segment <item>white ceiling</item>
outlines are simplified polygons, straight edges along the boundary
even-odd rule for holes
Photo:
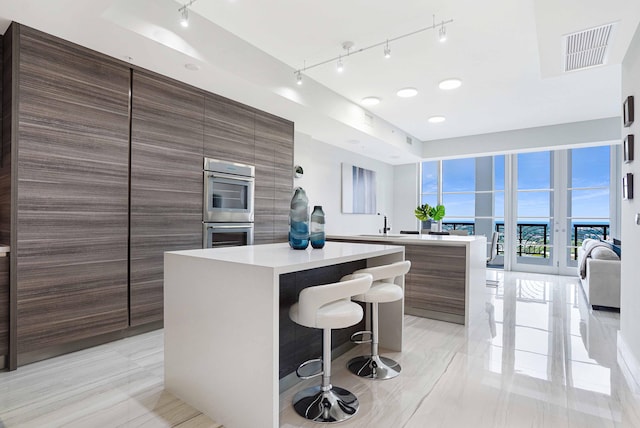
[[[640,20],[640,0],[486,0],[433,0],[327,0],[313,3],[294,0],[197,0],[191,7],[191,26],[185,30],[178,25],[178,8],[185,3],[166,0],[0,0],[0,16],[5,26],[13,20],[274,113],[296,121],[296,129],[317,139],[391,163],[413,162],[421,156],[420,143],[406,145],[406,136],[424,141],[610,117],[620,115],[620,64]],[[562,73],[562,35],[612,22],[616,23],[607,65],[570,73]],[[354,41],[355,50],[432,25],[434,14],[436,21],[454,19],[447,27],[448,40],[443,45],[436,40],[437,31],[429,30],[391,43],[392,57],[385,60],[381,47],[344,58],[345,73],[336,74],[334,62],[305,71],[305,85],[295,86],[294,70],[343,54],[342,41]],[[374,115],[374,123],[363,119],[365,113],[359,102],[365,96],[378,96],[383,102],[366,109]],[[437,82],[450,76],[463,79],[463,87],[453,91],[440,91]],[[395,91],[410,86],[419,89],[418,96],[408,99],[397,98]],[[441,114],[448,119],[442,124],[428,124],[427,117]],[[195,72],[184,69],[185,63],[197,64],[201,69]]]

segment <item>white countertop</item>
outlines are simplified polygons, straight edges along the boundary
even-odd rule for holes
[[[424,234],[420,235],[412,234],[389,234],[385,235],[379,234],[362,234],[360,235],[329,235],[326,239],[338,239],[343,240],[347,239],[351,241],[374,241],[384,243],[391,243],[397,245],[409,244],[428,245],[466,245],[471,242],[487,238],[480,235],[470,235],[466,236],[456,235],[434,235]]]
[[[0,244],[0,257],[4,256],[8,253],[10,252],[10,246],[6,245]]]
[[[386,245],[357,243],[327,242],[323,249],[314,249],[310,246],[304,250],[293,250],[288,243],[282,243],[210,249],[202,249],[166,252],[166,254],[172,254],[261,267],[273,268],[276,273],[284,273],[308,269],[335,264],[396,253],[404,249],[394,245]]]

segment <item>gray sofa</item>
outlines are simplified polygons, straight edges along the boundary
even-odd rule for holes
[[[587,301],[594,309],[609,308],[620,308],[620,288],[621,266],[620,258],[611,244],[591,239],[585,239],[578,251],[578,272]]]

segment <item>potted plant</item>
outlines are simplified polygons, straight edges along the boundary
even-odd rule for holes
[[[438,204],[440,205],[431,206],[427,204],[423,204],[418,206],[414,211],[415,216],[422,222],[422,229],[432,229],[432,224],[439,222],[444,218],[445,214],[445,209],[444,205]]]

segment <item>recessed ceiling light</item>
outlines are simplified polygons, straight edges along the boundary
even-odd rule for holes
[[[418,92],[417,89],[410,87],[406,88],[404,88],[397,91],[397,96],[404,98],[407,98],[416,96]]]
[[[187,63],[186,65],[185,63],[185,68],[191,71],[196,71],[200,70],[200,66],[196,64],[191,63]]]
[[[374,106],[380,103],[380,98],[376,97],[366,97],[361,100],[361,104],[365,106]]]
[[[456,78],[452,78],[450,79],[446,79],[440,82],[438,87],[442,90],[450,90],[459,88],[462,84],[461,80]]]
[[[359,144],[360,142],[360,141],[356,139],[353,139],[346,141],[351,144]]]
[[[441,123],[445,121],[447,119],[443,116],[433,116],[428,118],[428,122],[431,123]]]

